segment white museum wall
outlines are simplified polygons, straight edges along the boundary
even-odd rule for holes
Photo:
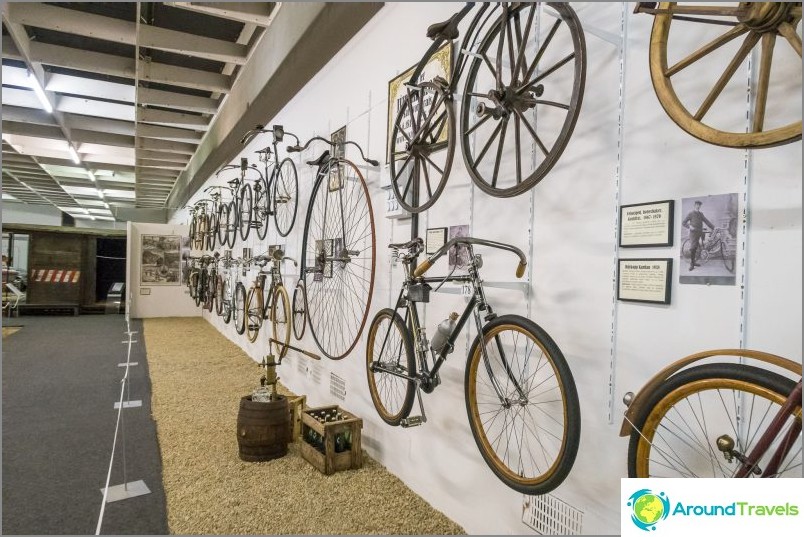
[[[186,236],[189,232],[189,227],[181,224],[160,224],[128,222],[127,229],[127,257],[126,280],[128,314],[133,318],[200,316],[200,312],[195,303],[190,297],[187,285],[157,285],[141,283],[140,265],[142,257],[142,235],[169,235]],[[150,289],[150,294],[144,295],[140,293],[142,288]]]
[[[468,224],[472,236],[508,242],[524,250],[530,263],[523,286],[515,282],[515,257],[505,252],[478,249],[484,256],[483,275],[489,300],[498,313],[522,313],[543,327],[560,346],[573,372],[581,402],[582,434],[577,460],[567,480],[552,494],[583,512],[583,533],[619,533],[619,480],[626,475],[627,438],[618,437],[625,391],[638,389],[663,366],[686,355],[706,349],[744,346],[773,352],[801,362],[801,142],[756,152],[721,148],[697,140],[679,129],[662,110],[650,82],[647,53],[652,17],[632,14],[633,4],[573,3],[585,30],[588,59],[584,101],[575,131],[557,166],[531,192],[504,200],[484,195],[468,178],[458,146],[448,185],[438,202],[420,217],[420,236],[429,227]],[[521,522],[523,497],[498,481],[478,453],[467,422],[463,387],[465,355],[476,330],[472,328],[442,368],[442,386],[424,399],[428,423],[412,429],[391,428],[379,419],[368,395],[365,364],[365,332],[354,352],[344,360],[316,362],[291,353],[278,371],[283,383],[298,393],[306,393],[310,405],[338,403],[364,419],[364,448],[420,495],[472,533],[527,533],[532,531]],[[430,42],[424,35],[428,24],[446,19],[459,8],[453,3],[388,3],[275,118],[263,118],[266,125],[281,124],[304,140],[315,134],[326,137],[346,123],[348,139],[358,142],[371,157],[384,162],[388,81],[415,63]],[[733,192],[739,194],[741,210],[747,207],[746,256],[739,250],[735,286],[678,285],[681,198]],[[366,326],[378,310],[394,304],[402,277],[402,265],[391,267],[387,244],[410,239],[410,220],[385,219],[385,193],[379,182],[388,169],[360,166],[369,185],[375,217],[377,262],[374,295]],[[615,257],[672,257],[674,261],[671,305],[649,305],[615,301]],[[673,247],[617,250],[616,222],[618,205],[663,200],[676,199]],[[316,158],[324,148],[316,145],[313,150],[294,156],[299,173],[299,211],[293,232],[283,240],[271,226],[265,242],[251,235],[244,244],[238,239],[232,256],[241,257],[243,245],[260,254],[271,244],[285,244],[287,255],[298,259],[314,171],[302,161]],[[466,305],[460,294],[433,293],[421,316],[431,337],[438,322]],[[253,345],[215,316],[203,313],[210,323],[259,361],[268,349],[264,331]],[[344,402],[329,394],[331,373],[347,382]],[[283,279],[291,296],[299,273],[287,264]],[[232,163],[271,142],[267,135],[251,143]],[[186,225],[188,213],[179,210],[170,221]],[[316,351],[309,329],[300,345]],[[230,177],[221,176],[203,185],[222,184]],[[748,83],[749,67],[738,72]],[[441,260],[433,274],[446,266]]]
[[[60,226],[62,221],[62,212],[58,209],[49,205],[36,205],[14,202],[2,201],[2,222],[6,224],[22,224],[51,225]]]

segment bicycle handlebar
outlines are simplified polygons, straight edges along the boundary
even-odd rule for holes
[[[289,152],[301,152],[308,148],[312,142],[317,141],[324,142],[335,148],[337,143],[319,136],[314,136],[301,147],[298,143],[294,146],[287,146],[286,150]],[[370,159],[366,157],[361,147],[356,142],[350,141],[344,141],[343,145],[354,145],[358,150],[362,159],[369,164],[373,166],[379,166],[379,162],[376,160]]]
[[[527,261],[523,252],[514,246],[494,241],[469,237],[457,237],[445,243],[442,247],[416,267],[413,273],[413,277],[421,277],[430,269],[434,262],[450,250],[449,249],[458,244],[465,244],[470,245],[475,244],[509,251],[517,255],[520,260],[516,270],[516,277],[521,278],[524,274],[527,265]]]
[[[298,137],[292,133],[285,131],[282,125],[275,125],[270,129],[265,129],[263,125],[259,124],[250,130],[241,138],[240,143],[244,145],[251,141],[255,137],[260,134],[271,133],[273,134],[275,143],[283,141],[284,135],[288,135],[294,138],[297,144],[299,143]]]

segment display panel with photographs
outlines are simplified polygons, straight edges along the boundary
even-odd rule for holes
[[[141,283],[151,285],[179,285],[181,280],[181,237],[177,235],[142,235],[141,262]]]

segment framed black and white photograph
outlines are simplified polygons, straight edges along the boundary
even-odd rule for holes
[[[721,285],[735,285],[736,281],[735,271],[739,215],[738,195],[734,193],[694,197],[682,199],[681,242],[680,255],[679,283],[684,284]]]
[[[617,282],[617,300],[662,304],[670,304],[671,298],[671,290],[673,258],[644,258],[642,259],[618,259]]]
[[[426,236],[426,254],[430,255],[434,253],[446,243],[447,231],[447,227],[440,227],[438,228],[428,228]]]
[[[332,151],[332,157],[337,158],[345,158],[346,127],[345,125],[331,134],[331,140],[334,144]]]
[[[181,277],[181,237],[177,235],[141,235],[141,283],[151,285],[180,285]]]
[[[648,203],[625,205],[620,206],[619,229],[619,246],[624,248],[635,247],[661,247],[673,245],[673,232],[674,200],[664,200]]]
[[[456,268],[465,269],[469,266],[469,250],[468,246],[461,244],[450,248],[449,255],[449,269],[452,270]],[[456,226],[450,226],[449,229],[448,239],[451,240],[458,237],[469,237],[469,225],[458,225]]]

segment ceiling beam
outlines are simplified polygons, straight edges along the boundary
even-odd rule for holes
[[[279,3],[259,2],[165,2],[166,5],[237,21],[240,22],[254,24],[260,26],[269,27],[279,7]]]
[[[153,138],[162,138],[180,142],[194,143],[197,144],[203,136],[203,133],[198,131],[140,123],[136,125],[136,134],[138,137]]]
[[[34,2],[12,3],[8,13],[8,19],[15,23],[108,41],[130,45],[137,45],[136,23],[90,13]],[[227,63],[245,64],[248,48],[236,43],[153,26],[144,26],[140,29],[139,46],[172,52]]]
[[[135,62],[133,58],[124,57],[57,45],[35,42],[31,42],[31,57],[33,61],[43,64],[127,78],[135,78]]]
[[[229,93],[231,85],[231,80],[229,76],[211,72],[145,61],[140,61],[139,66],[139,78],[145,81],[161,83],[196,89],[224,93]]]
[[[40,109],[13,106],[2,104],[2,118],[3,122],[10,121],[30,123],[40,125],[59,126],[50,114]]]
[[[144,149],[161,151],[187,155],[192,156],[195,152],[198,145],[187,143],[145,138],[137,140],[136,149]]]
[[[210,120],[206,117],[197,115],[154,109],[143,108],[139,112],[139,122],[156,123],[175,126],[180,126],[193,129],[202,130],[206,130]]]
[[[212,114],[216,113],[218,108],[218,103],[214,99],[171,92],[149,88],[140,87],[138,92],[139,94],[139,103],[143,105],[153,105]]]

